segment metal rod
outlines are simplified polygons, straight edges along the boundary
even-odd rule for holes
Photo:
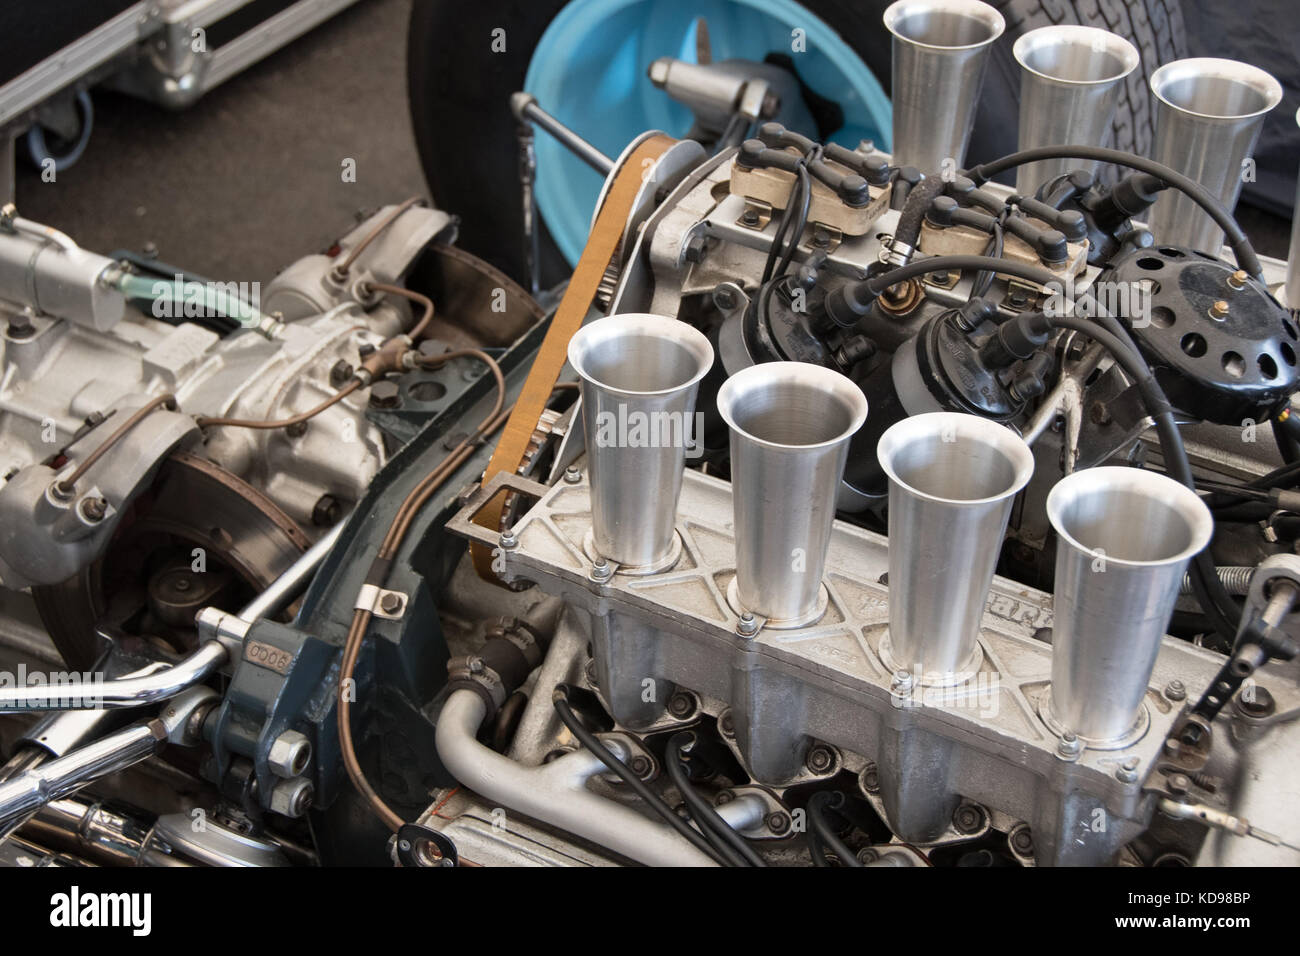
[[[535,98],[530,93],[518,92],[512,95],[511,103],[512,109],[518,119],[534,123],[547,132],[577,157],[603,176],[608,176],[614,167],[614,161],[539,106]]]
[[[347,521],[346,517],[331,528],[263,591],[240,611],[238,616],[248,622],[271,617],[289,605],[309,584],[317,569],[337,542]]]

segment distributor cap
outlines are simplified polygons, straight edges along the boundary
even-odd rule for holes
[[[1246,418],[1261,421],[1296,389],[1300,376],[1297,360],[1300,332],[1290,315],[1263,286],[1232,266],[1186,247],[1160,246],[1138,249],[1112,264],[1094,287],[1104,303],[1112,290],[1119,296],[1144,284],[1149,294],[1149,323],[1139,309],[1118,310],[1173,405],[1179,410],[1211,423],[1238,425]]]

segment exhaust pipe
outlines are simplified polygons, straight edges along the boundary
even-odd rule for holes
[[[1209,510],[1194,492],[1167,476],[1126,467],[1097,467],[1074,473],[1056,484],[1047,498],[1048,517],[1058,537],[1056,563],[1049,720],[1092,746],[1121,746],[1143,723],[1143,701],[1187,564],[1210,540],[1213,524]]]
[[[910,671],[917,682],[949,683],[968,677],[978,666],[980,653],[977,641],[984,610],[1015,495],[1026,485],[1033,471],[1033,453],[1019,436],[997,423],[973,415],[941,412],[912,416],[889,427],[878,444],[878,458],[889,480],[889,632],[881,653],[890,666]]]
[[[927,175],[940,175],[950,170],[954,175],[962,166],[974,121],[991,44],[1004,32],[1005,20],[995,8],[978,0],[898,0],[885,10],[882,22],[892,35],[893,159],[896,165],[914,165]]]
[[[1275,77],[1253,66],[1228,59],[1192,58],[1172,62],[1157,69],[1149,81],[1157,102],[1157,123],[1152,158],[1193,178],[1221,200],[1230,212],[1235,206],[1243,179],[1243,165],[1251,155],[1266,116],[1282,98],[1282,89]],[[1186,246],[1218,257],[1223,243],[1223,232],[1191,199],[1172,189],[1164,191],[1153,207],[1148,223],[1157,243]]]
[[[849,440],[866,419],[867,403],[860,389],[849,378],[823,367],[797,362],[775,362],[750,367],[728,378],[717,395],[718,410],[729,427],[737,572],[731,598],[738,612],[749,612],[766,619],[769,627],[797,627],[818,619],[826,606],[822,580],[835,510],[835,500],[846,461]]]
[[[699,383],[713,364],[713,350],[704,335],[682,321],[650,314],[626,314],[597,319],[580,330],[570,341],[567,358],[581,379],[582,413],[587,445],[595,556],[613,561],[625,569],[654,570],[670,564],[680,547],[674,528],[686,452],[692,438],[693,413]]]
[[[1141,60],[1137,49],[1123,37],[1089,26],[1064,25],[1039,28],[1025,33],[1014,43],[1013,54],[1021,69],[1018,150],[1064,144],[1107,145],[1111,138],[1111,125],[1123,80],[1135,69]],[[1019,167],[1015,186],[1020,195],[1032,196],[1039,185],[1078,168],[1095,172],[1100,163],[1064,159],[1038,162]]]

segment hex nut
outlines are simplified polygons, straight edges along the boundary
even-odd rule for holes
[[[287,779],[300,776],[306,769],[311,759],[312,747],[308,738],[300,732],[288,730],[279,735],[272,744],[267,757],[268,766],[276,776]]]

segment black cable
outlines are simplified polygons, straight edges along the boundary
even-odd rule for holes
[[[837,791],[819,791],[810,798],[807,805],[807,812],[810,829],[816,831],[817,838],[838,857],[845,867],[863,867],[862,863],[832,829],[822,813],[823,805],[836,810],[841,808],[845,801],[843,794]]]
[[[686,774],[683,751],[694,745],[695,735],[688,731],[683,731],[674,735],[668,742],[665,761],[671,781],[681,793],[697,824],[707,837],[712,832],[720,852],[733,851],[747,866],[766,867],[765,863],[741,835],[731,828],[709,803],[695,791]]]
[[[1247,236],[1223,204],[1199,183],[1171,168],[1141,156],[1126,151],[1093,146],[1061,145],[1040,147],[1016,152],[987,163],[979,164],[964,173],[979,186],[1000,173],[1019,166],[1046,159],[1080,159],[1115,164],[1150,174],[1189,197],[1209,215],[1224,232],[1238,265],[1253,278],[1261,279],[1262,266]]]
[[[1000,218],[994,225],[994,230],[984,254],[992,258],[1001,259],[1004,247],[1004,232]],[[994,270],[981,270],[973,280],[971,298],[982,297],[988,292],[992,285],[996,274]]]
[[[779,275],[788,264],[797,246],[809,213],[811,196],[811,181],[806,168],[807,157],[798,161],[795,169],[796,179],[793,185],[766,260],[761,282],[766,283],[775,275]],[[782,261],[782,251],[786,243],[787,234],[796,219],[796,214],[801,221],[790,240],[790,251]],[[777,261],[785,262],[781,270],[776,269]],[[796,207],[800,207],[800,212],[796,213]]]
[[[553,692],[553,705],[560,719],[579,742],[594,754],[613,772],[617,775],[667,823],[699,850],[724,867],[732,864],[719,854],[703,835],[690,826],[684,819],[581,724],[568,702],[568,687],[560,683]]]
[[[799,171],[801,190],[800,210],[792,225],[791,233],[787,249],[774,273],[778,276],[784,275],[789,267],[798,248],[799,242],[809,217],[812,188],[810,177],[806,165],[801,165]]]

